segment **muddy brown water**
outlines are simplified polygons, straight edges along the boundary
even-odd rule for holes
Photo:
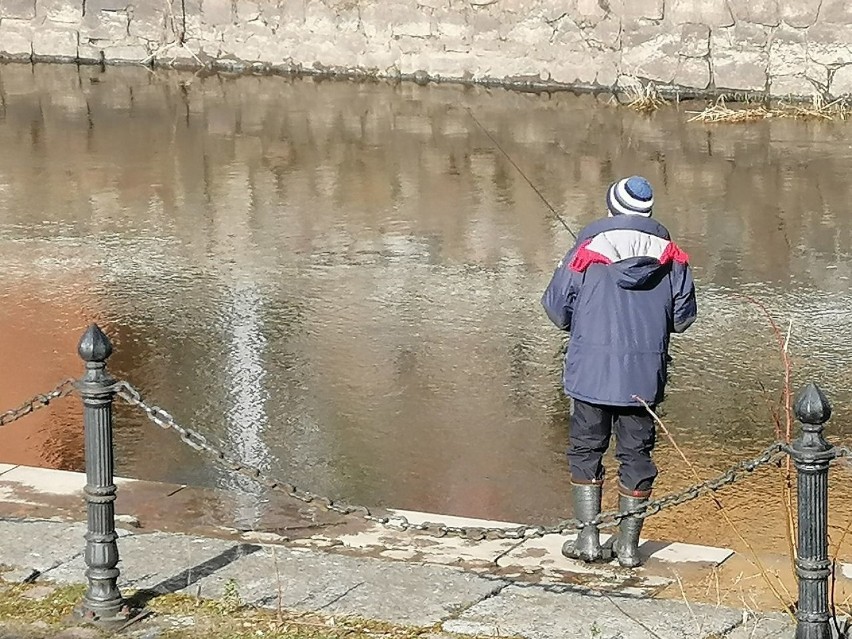
[[[656,214],[690,255],[699,291],[700,320],[676,341],[665,422],[691,462],[691,470],[661,435],[659,494],[682,487],[758,452],[775,438],[771,409],[777,404],[784,375],[776,337],[751,297],[765,306],[789,341],[795,387],[816,379],[835,404],[829,432],[834,441],[852,442],[850,250],[850,124],[776,121],[734,127],[688,123],[690,104],[644,116],[591,96],[518,94],[499,90],[247,77],[204,77],[144,70],[11,65],[0,69],[0,408],[10,407],[80,369],[75,342],[88,321],[99,321],[116,343],[110,369],[174,415],[254,465],[316,491],[356,502],[510,521],[550,522],[571,514],[565,458],[568,405],[560,393],[561,334],[547,322],[538,302],[551,271],[573,240],[464,110],[470,107],[575,230],[602,213],[604,187],[617,176],[644,173],[656,187]],[[725,524],[707,499],[658,516],[647,526],[649,537],[742,547],[739,533],[761,550],[786,550],[778,471],[765,471],[720,495],[740,533]],[[254,488],[123,407],[116,417],[116,471],[125,476],[230,488]],[[78,402],[68,401],[4,429],[1,460],[78,470],[84,465]],[[832,526],[848,524],[852,472],[837,470],[832,477]],[[246,498],[241,516],[249,525],[263,506],[262,496]]]

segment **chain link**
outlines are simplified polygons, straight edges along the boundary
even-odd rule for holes
[[[0,426],[4,426],[16,421],[33,412],[39,409],[49,405],[52,400],[67,396],[74,391],[74,379],[66,379],[59,384],[50,392],[36,395],[18,407],[0,414]]]
[[[208,453],[231,470],[247,476],[269,489],[280,491],[290,497],[342,515],[357,515],[368,521],[401,531],[412,530],[427,532],[439,537],[452,536],[474,540],[493,539],[525,539],[577,531],[588,525],[609,528],[617,526],[623,519],[630,517],[647,518],[665,509],[683,504],[735,482],[763,466],[771,464],[786,454],[784,442],[773,443],[755,458],[740,462],[721,475],[629,510],[603,512],[589,522],[573,519],[565,520],[553,525],[522,525],[506,528],[457,526],[439,522],[412,523],[404,516],[397,514],[387,516],[374,513],[369,507],[335,501],[299,488],[288,482],[264,477],[259,469],[240,462],[209,442],[204,436],[191,429],[179,425],[167,411],[145,402],[138,391],[126,381],[120,381],[113,387],[117,395],[128,403],[143,410],[150,421],[164,429],[176,431],[183,442],[196,450]]]

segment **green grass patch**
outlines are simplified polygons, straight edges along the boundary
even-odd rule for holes
[[[228,583],[220,599],[204,599],[178,593],[152,597],[146,592],[123,591],[124,597],[132,601],[138,597],[153,614],[124,632],[155,626],[160,628],[159,639],[187,639],[201,637],[208,639],[376,639],[413,639],[429,634],[441,634],[437,627],[409,627],[350,617],[337,617],[284,610],[259,609],[242,603],[237,583]],[[27,584],[11,584],[0,581],[0,629],[14,627],[17,636],[36,637],[50,636],[50,631],[70,624],[70,615],[85,593],[85,585],[63,586],[45,583]]]

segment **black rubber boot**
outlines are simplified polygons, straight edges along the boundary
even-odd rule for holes
[[[621,566],[630,568],[637,567],[641,564],[639,553],[639,540],[644,521],[645,520],[637,517],[627,517],[620,522],[617,538],[612,546]],[[619,500],[619,510],[623,512],[637,508],[648,501],[649,495],[641,496],[630,496],[622,494]]]
[[[575,541],[566,541],[562,548],[562,553],[565,557],[586,562],[596,562],[604,559],[604,551],[600,543],[600,534],[597,526],[586,526],[579,533]],[[599,482],[598,484],[572,484],[573,509],[575,518],[585,522],[592,520],[600,514],[601,508],[602,486]]]

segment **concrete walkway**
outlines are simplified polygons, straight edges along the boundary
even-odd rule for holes
[[[258,505],[254,496],[125,479],[117,480],[121,589],[148,590],[151,594],[179,592],[206,597],[220,597],[228,583],[236,584],[243,601],[259,606],[374,619],[468,635],[516,635],[533,639],[598,637],[605,639],[748,637],[755,639],[792,637],[792,627],[786,615],[745,610],[749,602],[722,601],[721,590],[701,601],[689,594],[713,577],[717,582],[725,564],[738,561],[732,551],[681,544],[643,543],[646,565],[635,571],[613,565],[589,566],[564,559],[559,553],[564,536],[537,540],[476,542],[391,531],[342,518],[287,499],[271,499],[259,505],[259,524],[248,530],[238,514]],[[84,582],[83,474],[0,465],[0,563],[9,569],[2,575],[6,581],[41,580],[62,583]],[[405,513],[412,520],[454,519],[419,513]],[[841,592],[852,585],[851,569],[838,582]],[[477,520],[457,520],[474,526]]]

